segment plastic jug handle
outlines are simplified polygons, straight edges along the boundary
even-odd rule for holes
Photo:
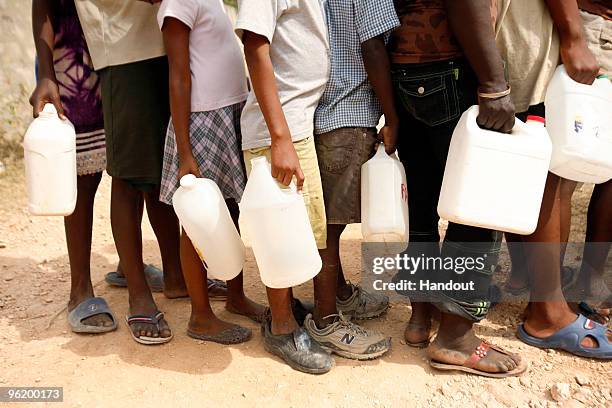
[[[191,174],[187,174],[181,178],[180,181],[180,186],[184,188],[192,188],[195,184],[197,179],[195,175]]]

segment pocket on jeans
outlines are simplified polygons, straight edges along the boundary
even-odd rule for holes
[[[340,129],[316,136],[316,148],[320,169],[329,173],[340,174],[344,172],[351,162],[353,154],[355,153],[356,139],[355,130],[351,128]]]
[[[460,116],[459,100],[457,88],[455,81],[455,75],[452,71],[427,75],[412,76],[404,71],[394,73],[393,81],[400,101],[406,111],[410,113],[418,120],[429,126],[433,126],[445,123],[453,120]]]

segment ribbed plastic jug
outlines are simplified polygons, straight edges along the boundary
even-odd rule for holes
[[[375,155],[361,167],[361,224],[362,234],[366,242],[408,242],[409,234],[408,203],[408,194],[404,167],[395,154],[391,156],[386,153],[384,145],[380,144]]]
[[[204,178],[198,178],[190,174],[181,178],[179,187],[172,198],[174,209],[184,229],[207,268],[209,277],[224,280],[230,280],[236,277],[243,269],[245,260],[245,247],[234,224],[223,196],[218,186],[214,181]]]
[[[291,188],[281,188],[271,175],[271,168],[265,157],[259,157],[251,160],[252,167],[240,205],[241,224],[246,231],[255,256],[263,283],[270,288],[286,288],[301,284],[311,279],[320,272],[322,265],[303,198],[292,183]]]
[[[75,208],[77,196],[76,147],[76,136],[74,126],[67,120],[60,119],[55,108],[52,104],[46,104],[43,110],[39,115],[29,126],[25,135],[23,144],[28,196],[28,209],[32,215],[65,216],[72,214]]]
[[[511,134],[506,134],[482,129],[477,125],[478,107],[474,105],[464,113],[454,131],[449,149],[438,206],[438,213],[443,218],[456,223],[526,235],[533,233],[537,225],[552,149],[551,142],[544,126],[544,119],[540,117],[529,117],[526,124],[517,119]]]
[[[550,82],[545,99],[547,127],[553,144],[553,150],[550,171],[564,178],[580,182],[603,183],[612,178],[612,83],[607,76],[600,76],[591,86],[576,82],[571,79],[563,66],[559,66]]]

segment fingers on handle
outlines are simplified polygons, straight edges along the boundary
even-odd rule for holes
[[[296,185],[298,190],[301,191],[303,188],[305,178],[303,172],[301,168],[298,168],[295,175],[296,175]]]

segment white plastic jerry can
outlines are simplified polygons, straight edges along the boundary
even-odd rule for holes
[[[175,193],[172,200],[174,209],[184,229],[200,257],[206,265],[208,277],[224,280],[230,280],[234,278],[242,271],[245,261],[245,247],[234,224],[222,193],[214,181],[204,178],[197,178],[193,175],[189,174],[181,178],[179,187]]]
[[[438,206],[438,213],[443,218],[456,223],[525,235],[533,233],[536,229],[550,161],[552,146],[544,125],[544,118],[531,116],[525,123],[517,119],[511,134],[506,134],[482,129],[477,125],[478,107],[474,105],[464,113],[454,131],[449,150]]]
[[[301,284],[313,278],[320,272],[322,265],[302,194],[298,192],[293,183],[289,188],[281,188],[271,175],[271,168],[265,157],[259,157],[251,160],[252,167],[240,205],[241,224],[246,231],[258,265],[262,281],[269,288],[287,288]]]
[[[605,76],[598,77],[592,85],[581,84],[571,79],[563,66],[559,66],[549,84],[545,100],[547,128],[553,144],[553,150],[550,171],[564,178],[581,182],[602,183],[612,179],[612,82]]]
[[[53,104],[46,104],[40,113],[38,118],[34,119],[28,128],[23,141],[28,197],[28,208],[31,215],[50,216],[68,216],[75,210],[77,196],[76,143],[76,136],[74,127],[68,119],[61,120]]]
[[[361,224],[362,234],[366,242],[408,242],[409,236],[408,197],[405,169],[395,153],[391,156],[386,153],[384,145],[380,144],[375,155],[368,161],[362,165],[361,172]]]

